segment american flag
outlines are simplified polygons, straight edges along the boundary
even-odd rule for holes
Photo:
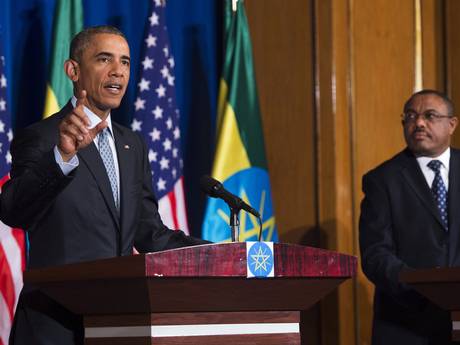
[[[188,228],[183,187],[183,176],[182,171],[183,163],[180,149],[181,139],[179,124],[179,111],[176,105],[175,94],[174,59],[170,50],[165,14],[165,0],[153,0],[151,14],[148,20],[148,26],[144,42],[144,54],[139,79],[137,97],[134,104],[135,112],[131,127],[133,131],[141,131],[148,145],[148,157],[152,170],[154,190],[159,201],[159,211],[165,225],[172,229],[180,229],[188,234]]]
[[[13,229],[0,222],[0,345],[7,345],[13,318],[19,295],[23,285],[22,274],[25,266],[24,249],[24,232],[19,229]],[[9,148],[13,135],[11,128],[11,124],[9,108],[7,102],[7,81],[5,73],[5,58],[2,53],[2,43],[0,39],[0,192],[2,186],[9,178],[9,173],[11,162],[11,157]]]

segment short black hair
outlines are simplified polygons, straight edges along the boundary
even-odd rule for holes
[[[69,58],[76,61],[80,63],[83,52],[91,41],[94,36],[98,34],[112,34],[117,35],[123,37],[127,42],[126,36],[117,28],[113,26],[107,25],[103,25],[101,26],[96,26],[87,28],[81,31],[73,37],[70,45]]]
[[[405,102],[403,110],[405,114],[406,113],[415,97],[423,95],[433,95],[437,96],[442,99],[447,108],[447,115],[450,116],[454,116],[454,107],[453,103],[449,97],[445,94],[439,91],[431,89],[424,89],[422,90],[417,92],[411,95],[411,97]]]

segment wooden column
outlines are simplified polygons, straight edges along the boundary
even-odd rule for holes
[[[445,65],[446,54],[445,49],[446,45],[445,38],[444,1],[434,0],[421,0],[422,34],[422,41],[423,47],[422,51],[423,71],[423,88],[435,89],[443,92],[447,92],[446,86]]]
[[[351,9],[352,37],[352,57],[353,80],[352,84],[353,104],[353,133],[354,171],[353,182],[356,199],[353,209],[357,221],[359,217],[359,205],[362,198],[361,179],[363,174],[394,155],[405,147],[400,118],[404,101],[413,93],[415,77],[414,71],[415,59],[414,51],[415,45],[414,1],[384,0],[377,0],[370,2],[366,0],[355,0]],[[370,344],[372,316],[373,285],[359,272],[357,294],[359,321],[358,344]]]
[[[443,10],[445,27],[445,51],[446,77],[447,91],[453,102],[456,107],[456,115],[459,116],[460,104],[460,34],[458,30],[458,23],[460,19],[460,2],[455,0],[445,0],[444,3],[444,12]],[[460,147],[460,131],[458,127],[453,139],[453,146]]]
[[[350,81],[350,38],[349,5],[347,1],[316,0],[315,8],[315,90],[317,147],[316,156],[318,212],[318,220],[321,233],[321,245],[326,248],[331,248],[348,253],[355,253],[352,204],[353,200],[352,177],[351,106]],[[322,303],[322,344],[354,344],[356,337],[356,318],[354,293],[355,283],[350,281]]]

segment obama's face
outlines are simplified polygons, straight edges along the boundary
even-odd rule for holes
[[[86,90],[86,98],[84,105],[90,109],[96,114],[101,117],[105,117],[111,110],[118,107],[125,93],[128,84],[130,73],[130,53],[128,44],[122,36],[114,34],[104,33],[95,34],[81,55],[80,61],[70,60],[66,61],[66,73],[74,83],[75,93],[77,97],[82,90]]]

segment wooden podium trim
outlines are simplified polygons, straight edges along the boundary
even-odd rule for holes
[[[460,311],[453,311],[451,312],[452,326],[452,339],[455,341],[460,341]]]
[[[85,338],[99,338],[140,337],[151,336],[152,338],[182,336],[180,337],[199,336],[224,335],[242,335],[265,334],[274,334],[299,333],[299,323],[243,323],[239,324],[204,324],[182,325],[139,326],[119,327],[95,327],[85,328]]]
[[[272,312],[237,312],[181,313],[162,313],[131,315],[106,315],[88,316],[84,317],[85,333],[85,345],[116,345],[120,344],[127,345],[154,344],[164,345],[173,344],[220,344],[252,344],[262,342],[266,344],[300,344],[300,313],[296,311]]]
[[[445,283],[449,282],[458,283],[460,280],[460,268],[456,267],[438,267],[434,268],[411,270],[400,272],[400,279],[404,282],[408,284],[420,284],[441,283]]]
[[[25,272],[24,277],[28,284],[40,284],[77,281],[88,281],[112,279],[131,279],[148,277],[152,279],[173,278],[247,278],[246,242],[235,243],[209,244],[175,249],[152,253],[98,260],[53,267],[33,269]],[[350,278],[356,274],[357,257],[323,249],[290,244],[274,243],[275,277],[301,278]]]
[[[141,338],[90,338],[85,340],[85,345],[198,345],[196,344],[205,345],[252,345],[256,344],[273,345],[287,344],[292,345],[300,345],[300,334],[296,333],[290,334],[271,334],[249,335],[244,336],[234,335],[209,336],[197,337],[179,337],[151,338],[147,337]]]
[[[452,339],[455,341],[460,341],[460,299],[458,293],[460,289],[460,267],[446,267],[442,268],[438,268],[420,269],[408,271],[404,271],[400,273],[400,280],[405,283],[410,284],[418,292],[445,310],[451,311],[452,329]]]
[[[261,323],[266,322],[275,323],[299,323],[300,315],[299,311],[277,311],[255,312],[217,312],[185,313],[163,313],[141,314],[115,315],[106,315],[84,316],[84,327],[101,327],[151,325],[182,325],[204,324],[247,323]]]

